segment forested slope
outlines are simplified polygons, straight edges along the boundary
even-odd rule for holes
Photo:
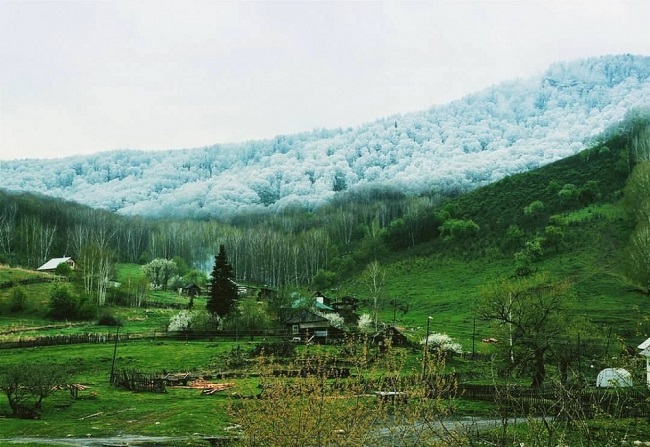
[[[646,107],[650,102],[650,57],[619,55],[555,64],[541,75],[528,79],[505,82],[446,105],[419,112],[385,118],[351,129],[320,130],[266,140],[162,152],[118,151],[89,156],[47,160],[20,160],[0,163],[0,187],[11,190],[33,191],[64,198],[129,215],[225,219],[245,213],[265,211],[278,212],[298,206],[310,210],[329,204],[342,192],[365,194],[370,190],[384,194],[397,191],[413,197],[422,194],[460,194],[515,173],[528,171],[574,154],[590,145],[596,136],[625,117],[631,110]]]

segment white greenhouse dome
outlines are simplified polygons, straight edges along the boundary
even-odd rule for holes
[[[632,376],[628,371],[622,368],[606,368],[599,372],[596,381],[596,386],[605,388],[610,387],[629,387],[633,385]]]

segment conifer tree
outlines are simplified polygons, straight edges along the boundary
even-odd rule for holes
[[[212,277],[211,281],[212,287],[210,297],[206,305],[208,311],[221,317],[225,317],[233,308],[238,295],[236,284],[234,282],[234,274],[233,269],[228,261],[226,251],[224,245],[220,245],[220,249],[218,254],[215,258],[215,263],[212,272]]]

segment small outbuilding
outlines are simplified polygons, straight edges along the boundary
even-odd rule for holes
[[[633,386],[633,382],[631,374],[626,370],[622,368],[605,368],[597,374],[596,386],[601,388],[624,387],[629,387]]]
[[[408,346],[408,338],[395,327],[389,326],[379,331],[372,335],[372,339],[373,343],[381,347],[389,343],[393,346]]]
[[[185,286],[181,289],[181,293],[186,296],[191,297],[201,296],[202,291],[201,287],[196,284],[192,283]]]

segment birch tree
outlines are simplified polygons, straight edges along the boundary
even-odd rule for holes
[[[7,203],[2,208],[0,215],[0,253],[9,256],[12,254],[13,248],[13,242],[16,235],[16,225],[17,207],[16,203]]]
[[[367,266],[363,273],[363,280],[369,292],[372,302],[372,310],[375,329],[376,331],[378,328],[378,315],[381,299],[381,294],[385,283],[386,275],[384,270],[380,265],[378,261],[374,261],[367,265]]]

